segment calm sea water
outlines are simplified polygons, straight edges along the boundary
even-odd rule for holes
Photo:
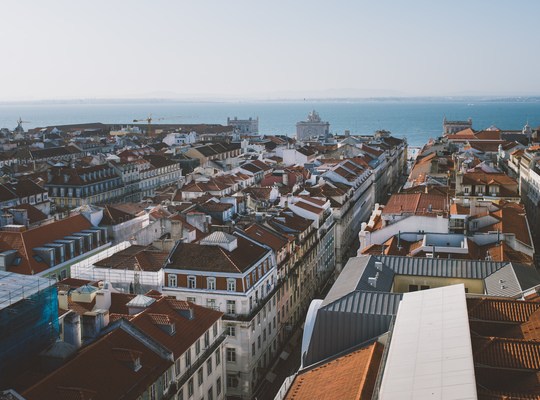
[[[224,103],[200,102],[165,102],[97,104],[79,103],[31,105],[27,104],[15,105],[0,104],[0,127],[14,128],[19,117],[26,121],[25,128],[88,122],[119,123],[130,123],[135,119],[141,119],[151,114],[154,118],[165,117],[160,123],[214,123],[225,124],[227,117],[259,117],[259,125],[261,134],[294,134],[296,121],[304,120],[312,109],[318,111],[322,119],[329,122],[332,132],[341,133],[349,129],[352,134],[370,134],[379,129],[390,130],[396,137],[406,137],[410,145],[417,146],[424,144],[430,137],[435,137],[441,134],[443,117],[450,119],[462,119],[473,118],[473,128],[480,129],[495,125],[502,129],[521,129],[528,120],[532,127],[540,126],[540,102],[479,102],[475,103],[447,101],[424,102],[414,101],[365,101],[343,102],[228,102]]]

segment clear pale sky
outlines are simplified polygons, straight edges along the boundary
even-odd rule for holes
[[[540,95],[540,43],[538,29],[540,1],[455,1],[361,1],[297,0],[275,1],[195,0],[189,1],[131,0],[83,1],[3,1],[0,6],[0,100],[133,97],[219,97],[242,98],[362,96],[513,95]]]

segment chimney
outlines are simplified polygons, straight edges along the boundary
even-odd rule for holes
[[[284,186],[288,186],[289,182],[289,177],[287,172],[285,170],[284,173],[282,175],[282,182]]]
[[[105,282],[102,289],[99,290],[96,294],[96,300],[95,305],[96,309],[98,309],[109,310],[111,305],[111,295],[110,284],[109,282]]]
[[[64,335],[63,341],[74,346],[77,349],[81,347],[81,328],[80,317],[77,313],[73,311],[69,311],[64,317],[63,323],[64,327],[63,331]]]
[[[63,310],[69,310],[68,301],[68,293],[65,291],[58,291],[58,300],[59,308]]]

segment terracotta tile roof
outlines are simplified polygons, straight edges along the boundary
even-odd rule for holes
[[[244,192],[242,193],[248,194],[253,198],[259,200],[269,200],[271,191],[273,189],[270,187],[249,187],[241,191]]]
[[[301,195],[298,197],[309,203],[313,203],[315,205],[319,207],[323,207],[326,203],[327,202],[323,199],[321,199],[309,196]]]
[[[272,248],[276,253],[288,244],[288,239],[276,232],[273,232],[259,224],[256,223],[249,226],[244,230],[245,234],[251,238]]]
[[[146,205],[137,203],[124,203],[122,204],[107,204],[103,205],[104,210],[103,213],[103,217],[100,223],[100,225],[104,226],[115,225],[122,223],[128,220],[144,214]]]
[[[50,267],[43,261],[38,261],[33,257],[35,254],[33,249],[55,241],[92,227],[91,223],[83,216],[78,213],[67,218],[38,226],[21,232],[0,231],[0,242],[2,242],[11,249],[17,250],[22,259],[18,266],[12,266],[8,267],[8,272],[15,272],[28,275],[38,273],[46,270]]]
[[[500,145],[504,149],[510,149],[516,147],[518,144],[514,142],[505,141],[501,140],[494,140],[490,141],[486,140],[469,140],[468,142],[471,147],[477,150],[484,152],[497,152]]]
[[[460,204],[454,203],[452,203],[450,207],[450,214],[453,215],[469,215],[470,211],[470,207],[466,207]]]
[[[173,362],[163,358],[155,352],[144,345],[142,341],[121,329],[115,330],[81,350],[72,359],[40,381],[24,391],[22,395],[29,400],[41,400],[46,399],[69,400],[75,399],[110,400],[122,398],[137,398],[171,366]],[[141,368],[136,370],[130,365],[135,357],[140,357]]]
[[[485,140],[497,140],[497,141],[501,139],[501,131],[495,131],[481,130],[483,131],[476,132],[474,136],[478,139]]]
[[[111,166],[106,164],[100,165],[88,167],[74,168],[51,168],[52,176],[51,178],[47,183],[51,185],[57,185],[82,186],[117,178],[118,176]],[[94,172],[99,173],[94,177]],[[103,175],[99,176],[101,170]]]
[[[416,193],[398,193],[392,195],[383,210],[383,214],[422,213],[429,213],[430,206],[431,206],[432,213],[448,212],[448,201],[446,196],[434,194]]]
[[[298,207],[310,212],[318,215],[323,213],[324,209],[307,203],[304,201],[299,201],[295,203],[294,202],[294,206]]]
[[[540,400],[540,395],[523,393],[511,392],[504,391],[490,390],[480,387],[479,387],[477,391],[478,399],[481,400]]]
[[[239,235],[235,235],[237,239],[238,247],[230,252],[217,245],[204,245],[192,243],[179,243],[173,250],[170,255],[171,263],[165,266],[169,269],[178,269],[219,272],[241,273],[248,269],[266,254],[270,250],[247,239]]]
[[[512,249],[505,241],[499,244],[495,244],[491,246],[485,246],[487,250],[486,251],[492,261],[505,261],[518,263],[532,265],[534,261],[532,257],[522,252]]]
[[[527,322],[536,311],[540,310],[540,303],[498,298],[467,298],[467,305],[469,318],[489,321],[510,322]]]
[[[87,284],[89,284],[92,286],[98,286],[93,284],[97,282],[94,282],[89,280],[72,278],[66,278],[56,283],[58,290],[65,290],[74,289],[78,288]]]
[[[510,233],[515,234],[517,240],[527,245],[531,245],[531,240],[527,221],[524,206],[513,202],[502,202],[498,205],[502,208],[488,214],[497,221],[478,230],[481,232],[498,231],[505,233]]]
[[[195,304],[162,297],[151,305],[146,309],[131,319],[131,323],[133,324],[155,340],[174,353],[175,359],[178,358],[203,335],[209,329],[220,319],[223,313],[204,307]],[[160,329],[159,324],[174,324],[176,332],[172,335]],[[179,313],[179,312],[190,308],[194,310],[194,319],[189,319]]]
[[[364,144],[362,144],[361,147],[362,150],[375,157],[379,157],[380,155],[384,153],[384,151],[379,150]]]
[[[233,207],[233,204],[227,203],[223,203],[211,201],[205,203],[200,205],[201,209],[206,212],[223,212],[228,210]]]
[[[301,217],[294,214],[289,210],[289,212],[281,212],[278,216],[270,218],[268,222],[271,226],[284,233],[300,233],[305,231],[309,229],[313,222],[310,220]]]
[[[472,336],[471,338],[473,349],[473,356],[475,363],[484,366],[495,368],[502,368],[528,370],[536,371],[540,370],[540,341],[538,342],[516,339],[511,339],[495,337],[480,337]]]
[[[373,393],[379,365],[382,357],[383,345],[376,342],[370,345],[325,363],[308,371],[299,373],[288,392],[285,400],[344,399],[370,399]]]
[[[150,246],[133,245],[108,257],[93,264],[98,267],[125,270],[132,270],[139,269],[143,271],[160,271],[168,257],[168,253],[160,251]]]
[[[48,218],[47,215],[32,205],[27,203],[25,204],[20,204],[16,206],[5,208],[4,209],[5,212],[9,212],[11,210],[26,210],[29,223],[32,224],[42,221]]]
[[[478,184],[485,185],[490,183],[494,183],[505,186],[513,187],[517,187],[517,181],[504,173],[492,172],[475,171],[463,174],[463,184]]]
[[[452,134],[445,135],[450,139],[448,140],[459,139],[474,139],[475,135],[474,131],[470,128],[465,129]]]

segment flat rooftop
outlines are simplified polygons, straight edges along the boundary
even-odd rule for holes
[[[397,315],[382,379],[379,398],[384,400],[393,399],[477,399],[475,372],[469,325],[469,320],[464,285],[460,284],[440,288],[404,294]]]
[[[29,297],[44,289],[54,285],[55,283],[53,280],[41,277],[0,271],[0,310],[1,310],[21,300]]]

